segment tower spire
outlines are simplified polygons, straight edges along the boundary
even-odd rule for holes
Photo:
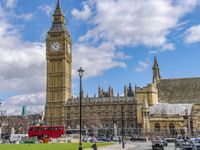
[[[154,63],[152,68],[153,72],[153,83],[155,83],[159,82],[160,78],[161,78],[159,69],[158,62],[156,57],[154,57]]]
[[[53,14],[53,22],[51,27],[50,32],[61,32],[66,31],[66,28],[65,17],[62,11],[60,4],[60,0],[57,0],[57,4],[55,10]]]
[[[54,15],[63,15],[60,4],[60,0],[57,0],[57,3],[56,8],[54,12]]]

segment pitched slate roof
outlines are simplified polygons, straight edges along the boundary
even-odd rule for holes
[[[190,104],[175,104],[161,103],[157,103],[159,104],[154,104],[150,109],[150,115],[178,115],[183,116],[186,114],[186,110],[190,116],[190,114],[192,109],[192,107],[194,105]]]
[[[196,78],[188,78],[170,79],[161,79],[157,85],[158,91],[158,97],[160,102],[177,103],[200,103],[200,78]]]

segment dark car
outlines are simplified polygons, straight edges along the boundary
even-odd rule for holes
[[[111,142],[111,139],[104,137],[100,137],[96,139],[98,140],[96,141],[103,142]]]
[[[182,144],[184,141],[183,139],[177,139],[175,143],[175,147],[178,148],[180,148]]]
[[[154,140],[152,143],[152,150],[164,150],[164,147],[163,140]]]
[[[162,141],[163,141],[163,145],[167,147],[168,143],[167,143],[166,139],[163,138]]]
[[[164,146],[167,147],[168,143],[165,138],[161,137],[156,137],[155,141],[156,140],[161,140],[162,141]]]

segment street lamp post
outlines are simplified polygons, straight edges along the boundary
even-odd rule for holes
[[[80,79],[80,123],[79,121],[80,127],[80,134],[79,132],[80,136],[79,139],[80,137],[79,142],[79,150],[82,150],[82,137],[81,139],[82,131],[82,79],[84,71],[80,66],[80,69],[78,71]]]
[[[122,117],[121,115],[122,121],[121,119],[122,132],[121,130],[122,134],[121,133],[122,136],[122,148],[124,149],[125,148],[124,137],[124,107],[122,103],[121,108],[121,113]]]

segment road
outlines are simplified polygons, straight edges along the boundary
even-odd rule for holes
[[[133,149],[134,150],[152,150],[152,146],[151,142],[133,142],[134,145],[136,145],[138,146]],[[167,148],[166,146],[164,150],[174,150],[174,143],[168,143],[168,144]]]
[[[118,143],[115,143],[114,145],[102,147],[99,147],[98,150],[152,150],[152,146],[151,142],[127,142],[125,145],[125,149],[122,149],[122,145]],[[168,143],[168,146],[163,149],[166,150],[174,150],[175,148],[174,149],[174,144],[172,143]],[[89,150],[93,150],[91,149],[86,149]]]

